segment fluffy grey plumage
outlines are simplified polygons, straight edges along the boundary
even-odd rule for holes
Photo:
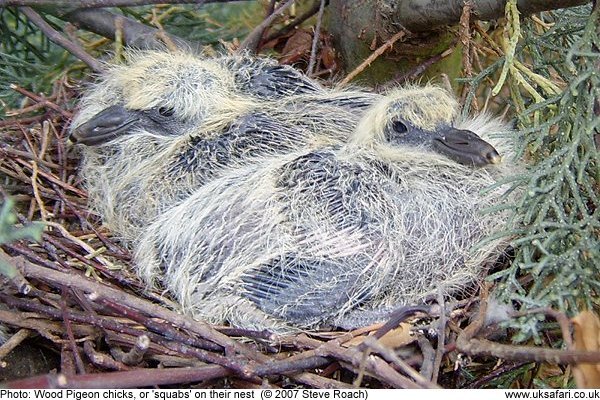
[[[483,190],[514,171],[511,165],[499,162],[498,151],[509,159],[512,154],[505,125],[485,117],[456,121],[458,106],[455,100],[440,88],[404,88],[381,99],[367,111],[346,144],[319,148],[299,148],[275,155],[265,155],[262,163],[244,163],[197,188],[184,200],[161,215],[145,232],[136,251],[136,263],[142,276],[151,284],[161,282],[181,303],[184,310],[198,317],[219,323],[227,321],[239,327],[282,331],[330,326],[353,327],[384,318],[387,311],[395,307],[420,301],[440,289],[451,293],[477,280],[485,264],[494,260],[503,249],[501,240],[491,240],[473,250],[482,239],[505,228],[505,215],[481,212],[487,208],[500,204],[504,194],[501,186],[484,194]],[[488,141],[480,140],[472,131]]]
[[[72,138],[85,145],[82,172],[92,204],[110,228],[128,242],[135,241],[142,228],[163,211],[186,197],[197,187],[229,171],[248,164],[261,164],[274,155],[301,148],[314,148],[342,140],[356,125],[362,111],[378,96],[362,92],[327,90],[290,67],[274,65],[272,61],[243,57],[226,57],[206,59],[182,53],[142,52],[130,54],[131,63],[112,67],[90,90],[82,100],[80,112],[74,120]]]

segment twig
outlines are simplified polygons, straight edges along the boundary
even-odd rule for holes
[[[377,88],[377,92],[383,92],[390,89],[396,85],[399,84],[416,79],[418,77],[425,72],[425,70],[442,59],[448,56],[454,52],[454,47],[455,43],[452,43],[449,48],[438,54],[431,57],[415,67],[408,71],[403,73],[396,74],[393,79],[389,81]],[[450,86],[450,93],[451,91],[451,84]],[[446,77],[447,80],[447,74]]]
[[[51,109],[58,112],[65,118],[69,120],[73,117],[73,113],[63,110],[61,107],[47,99],[42,97],[23,88],[15,84],[10,84],[9,87],[13,90],[33,100],[38,103],[42,104],[43,106]]]
[[[430,381],[401,359],[390,349],[384,346],[376,339],[372,336],[367,336],[364,341],[365,345],[371,348],[382,356],[386,361],[390,362],[401,371],[421,385],[426,388],[440,388],[435,382],[435,380]]]
[[[466,1],[463,6],[459,24],[459,39],[462,45],[462,62],[463,70],[467,78],[471,78],[473,74],[471,55],[476,50],[471,45],[472,39],[471,41],[472,36],[470,28],[470,23],[473,6],[470,1]],[[464,104],[464,102],[470,89],[471,82],[467,82],[463,87],[461,98],[461,104]],[[476,97],[472,97],[472,106],[475,111],[479,111],[479,106]]]
[[[382,45],[378,48],[358,66],[342,80],[339,84],[340,87],[346,85],[366,68],[375,60],[386,51],[393,46],[394,43],[404,37],[406,33],[403,29],[395,34]]]
[[[312,75],[314,71],[316,60],[317,50],[319,42],[321,26],[326,0],[320,0],[320,5],[314,34],[311,49],[311,53],[307,70],[307,75]]]
[[[147,49],[157,49],[164,50],[165,44],[159,40],[161,37],[158,30],[143,24],[130,18],[104,10],[96,9],[83,9],[79,8],[66,14],[55,9],[48,12],[63,20],[67,21],[104,37],[115,40],[117,26],[122,26],[122,36],[123,44],[133,47]],[[189,49],[194,49],[198,47],[196,44],[187,41],[174,35],[168,34],[169,39],[180,48]]]
[[[18,116],[30,113],[35,112],[46,106],[42,103],[37,103],[33,104],[32,104],[19,109],[15,109],[7,110],[5,113],[6,116],[13,117],[18,117]],[[49,97],[51,98],[47,98],[47,100],[52,101],[54,101],[53,96]]]
[[[39,115],[25,118],[0,120],[0,127],[12,126],[17,125],[26,125],[31,123],[38,122],[48,117],[47,116],[46,114],[41,114],[43,115]]]
[[[21,7],[20,9],[27,18],[39,28],[49,40],[64,48],[65,49],[88,65],[90,68],[96,72],[101,72],[103,69],[102,64],[92,57],[77,43],[71,41],[64,37],[47,23],[36,11],[28,7]],[[0,7],[3,7],[2,2],[0,2]]]
[[[248,371],[235,359],[229,359],[217,353],[208,352],[191,346],[176,342],[169,338],[150,332],[140,331],[122,323],[118,322],[111,318],[94,315],[70,310],[63,312],[52,307],[47,306],[1,294],[0,298],[7,304],[23,309],[37,312],[41,314],[49,316],[55,319],[62,319],[64,315],[71,320],[83,324],[117,332],[121,334],[127,334],[137,337],[143,334],[148,335],[155,342],[177,354],[193,357],[205,362],[221,365],[244,376],[248,375]],[[37,330],[42,334],[44,332],[29,325],[25,325],[14,322],[10,322],[11,324]],[[64,329],[60,326],[53,330],[64,334]]]
[[[273,13],[263,20],[263,22],[256,27],[249,33],[245,39],[241,44],[237,52],[242,52],[247,51],[255,54],[257,50],[264,31],[274,20],[291,6],[294,2],[294,0],[287,0],[285,3],[272,12]]]
[[[243,345],[214,330],[211,326],[202,322],[193,320],[191,318],[163,308],[159,306],[111,287],[78,276],[44,268],[25,261],[19,266],[24,276],[34,277],[43,281],[62,286],[69,287],[83,291],[87,293],[93,293],[97,300],[104,299],[125,304],[143,313],[171,322],[180,328],[197,334],[204,338],[222,346],[230,348],[241,354],[253,354],[250,350]]]
[[[273,342],[276,340],[277,336],[271,332],[267,330],[258,331],[238,328],[224,327],[221,328],[217,328],[217,330],[229,336],[238,337],[244,337],[263,340]]]
[[[129,352],[123,352],[120,348],[115,348],[111,349],[111,353],[114,357],[122,362],[126,365],[130,365],[132,366],[140,364],[149,348],[150,343],[150,339],[146,334],[138,336],[134,346],[130,350]]]
[[[4,383],[5,387],[9,389],[21,389],[52,388],[56,389],[73,388],[99,389],[149,387],[157,385],[172,385],[206,381],[231,375],[227,369],[217,365],[208,365],[208,366],[185,368],[151,369],[138,369],[131,371],[125,371],[69,376],[61,374],[52,374]]]
[[[190,336],[178,331],[169,324],[145,316],[120,303],[117,303],[108,299],[98,299],[97,301],[111,310],[117,312],[118,315],[127,315],[129,319],[145,326],[152,331],[160,334],[172,340],[176,340],[185,344],[204,349],[215,351],[221,351],[223,346],[218,346],[211,342],[191,337]]]
[[[404,320],[413,315],[420,312],[428,314],[430,313],[430,307],[426,306],[413,306],[409,307],[402,307],[392,313],[388,321],[380,328],[376,332],[373,336],[377,339],[382,338],[386,333],[400,325]]]
[[[422,355],[422,360],[420,370],[420,374],[430,380],[433,376],[435,356],[435,351],[432,345],[428,339],[422,335],[418,334],[417,337],[417,342]]]
[[[275,7],[277,0],[270,0],[269,3],[266,14],[268,16],[272,14],[275,9]]]
[[[40,211],[41,220],[45,222],[48,218],[47,212],[43,201],[40,195],[38,184],[38,165],[34,158],[32,161],[32,173],[31,180],[34,196],[38,204],[38,207]],[[41,148],[39,152],[35,158],[43,159],[48,145],[49,124],[46,119],[42,124],[42,141]],[[32,153],[35,154],[33,148],[32,149]]]
[[[267,376],[277,374],[284,374],[284,373],[301,371],[307,369],[312,369],[322,367],[331,363],[332,361],[325,357],[316,356],[313,351],[305,351],[305,352],[292,356],[284,360],[273,361],[265,365],[257,367],[254,371],[258,376]]]
[[[58,268],[55,264],[48,260],[44,259],[38,255],[29,248],[25,246],[21,245],[17,243],[8,243],[3,245],[3,247],[12,251],[25,257],[30,261],[43,266],[47,268]]]
[[[39,315],[31,316],[25,315],[22,313],[18,313],[7,311],[0,309],[0,322],[13,326],[38,332],[43,337],[53,342],[61,342],[61,338],[54,335],[64,333],[64,327],[58,323],[40,319]],[[93,335],[95,330],[87,326],[76,325],[74,328],[79,335]]]
[[[318,12],[320,8],[320,0],[317,0],[312,7],[302,14],[291,21],[289,23],[279,30],[270,34],[265,38],[265,42],[268,42],[285,35],[310,18]],[[326,5],[330,1],[326,0]]]
[[[438,338],[434,362],[433,365],[431,382],[437,383],[439,371],[445,350],[445,333],[447,320],[446,317],[446,308],[443,294],[440,289],[438,293],[438,304],[440,308],[440,315],[438,319],[437,340]]]
[[[128,7],[141,6],[155,4],[193,4],[198,6],[211,3],[226,3],[236,1],[249,1],[247,0],[80,0],[75,4],[70,0],[0,0],[0,7],[13,6],[29,6],[33,7],[44,6],[62,7],[93,8],[116,7]]]
[[[37,163],[45,166],[50,168],[54,168],[59,169],[61,166],[55,163],[45,160],[39,158],[36,154],[28,152],[18,150],[10,147],[0,148],[0,153],[4,153],[5,156],[14,156],[31,159]]]
[[[456,343],[457,349],[462,352],[474,356],[491,356],[507,360],[518,361],[526,361],[547,362],[555,364],[596,363],[600,363],[600,352],[596,351],[564,350],[510,345],[500,344],[484,339],[475,339],[474,337],[484,325],[487,303],[483,296],[480,301],[480,309],[478,314],[472,323],[459,334]]]
[[[19,345],[26,339],[30,336],[32,330],[26,329],[21,329],[9,338],[5,343],[0,346],[0,362],[4,358],[15,348]]]
[[[68,315],[68,309],[66,300],[67,294],[67,290],[63,289],[60,304],[62,319],[69,344],[70,349],[73,355],[78,374],[85,374],[86,372],[85,367],[77,346],[75,342],[75,338],[73,333],[72,326],[70,319]]]
[[[340,339],[336,339],[325,343],[302,336],[295,339],[302,346],[312,348],[315,356],[334,358],[352,365],[356,367],[360,362],[363,357],[363,352],[360,348],[344,348],[340,346]],[[379,357],[371,356],[366,359],[365,364],[365,371],[392,386],[398,388],[420,388],[421,386],[400,374],[381,359]]]
[[[91,270],[97,269],[106,273],[111,269],[102,264],[89,259],[70,247],[57,237],[50,234],[50,232],[44,232],[42,238],[43,238],[42,247],[59,263],[64,266],[66,270],[70,270],[71,266],[59,256],[56,253],[56,248],[79,261],[84,265]]]
[[[121,362],[115,360],[106,354],[101,353],[95,350],[92,341],[86,340],[83,345],[85,354],[91,362],[95,365],[112,370],[121,371],[126,371],[131,369],[128,366]]]
[[[513,371],[522,367],[525,365],[529,364],[529,362],[516,362],[512,363],[506,362],[491,372],[481,377],[475,381],[468,384],[467,388],[480,388],[487,383],[493,380],[506,373]],[[535,377],[535,375],[532,376]]]
[[[293,379],[298,382],[317,388],[330,389],[356,389],[351,385],[346,383],[331,379],[323,377],[319,375],[305,372],[293,375]]]
[[[51,221],[47,221],[45,224],[52,227],[59,231],[64,238],[76,244],[88,253],[84,257],[87,259],[93,258],[103,265],[110,269],[114,268],[114,265],[109,261],[103,257],[97,254],[97,251],[89,245],[78,238],[74,236],[65,228],[61,225]]]
[[[83,198],[87,198],[87,193],[82,190],[75,187],[61,180],[57,177],[51,173],[40,170],[38,174],[43,177],[63,188]],[[32,165],[25,161],[20,159],[16,159],[15,161],[29,169],[33,169]]]
[[[118,258],[122,261],[127,262],[131,260],[132,256],[126,249],[107,239],[93,224],[89,223],[85,217],[80,212],[77,207],[55,183],[51,183],[51,186],[54,191],[63,202],[81,222],[83,230],[84,225],[89,228],[104,245],[108,248],[112,255]],[[129,280],[123,283],[129,286],[137,286],[135,282]]]

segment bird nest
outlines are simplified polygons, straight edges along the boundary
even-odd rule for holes
[[[483,328],[488,289],[449,303],[440,294],[435,307],[399,309],[387,323],[351,331],[307,332],[284,336],[207,324],[178,313],[176,304],[159,292],[149,291],[132,271],[130,253],[102,224],[100,218],[88,209],[87,195],[78,177],[79,155],[66,141],[67,129],[73,113],[72,105],[77,92],[65,78],[56,82],[50,96],[43,97],[15,86],[11,88],[25,99],[21,109],[9,111],[10,119],[0,122],[0,161],[1,191],[4,205],[8,196],[13,200],[18,230],[40,221],[44,225],[40,240],[3,241],[7,226],[0,226],[0,267],[9,273],[0,292],[0,322],[12,329],[7,334],[8,340],[0,348],[0,374],[7,387],[146,387],[158,385],[192,385],[197,388],[216,387],[247,388],[276,387],[350,388],[491,387],[532,387],[535,379],[544,378],[544,385],[564,387],[569,369],[536,362],[550,360],[566,363],[598,360],[598,355],[492,343],[483,338],[494,337],[496,341],[508,341],[513,332],[493,324]],[[564,314],[547,309],[531,309],[527,312],[510,314],[530,322],[534,315],[545,315],[552,323],[544,324],[538,339],[553,348],[563,343],[570,347],[569,322]],[[525,285],[535,281],[535,277],[513,267],[514,282]],[[491,301],[492,311],[507,311]]]
[[[206,324],[176,312],[177,306],[161,293],[149,291],[132,271],[130,251],[118,242],[87,207],[87,195],[78,177],[79,156],[66,139],[75,91],[66,79],[56,83],[50,96],[42,97],[15,86],[27,101],[23,109],[10,111],[12,118],[2,122],[0,173],[3,177],[2,194],[15,202],[14,211],[21,226],[40,221],[44,227],[40,241],[19,240],[3,243],[0,261],[11,266],[14,272],[0,293],[0,302],[8,306],[0,310],[0,321],[12,328],[13,334],[0,351],[4,379],[10,380],[8,387],[142,387],[156,385],[188,384],[203,387],[257,388],[267,385],[277,387],[347,388],[353,387],[390,388],[436,387],[436,382],[445,387],[481,387],[491,384],[500,386],[510,371],[533,369],[532,356],[514,356],[499,364],[471,340],[482,324],[483,309],[477,296],[446,304],[441,294],[436,307],[428,309],[429,315],[420,307],[399,309],[389,322],[352,331],[308,332],[280,337],[266,331],[252,331]],[[484,355],[475,364],[460,355],[465,352]],[[558,329],[548,329],[548,336],[557,335]],[[36,378],[25,378],[32,374],[42,374]],[[562,375],[562,371],[556,370],[551,374]]]

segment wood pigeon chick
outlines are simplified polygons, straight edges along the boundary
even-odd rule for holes
[[[498,182],[517,171],[517,166],[500,158],[511,159],[513,134],[502,122],[485,116],[460,120],[457,101],[442,89],[432,86],[401,88],[379,99],[363,116],[344,144],[309,149],[303,148],[270,158],[268,163],[243,165],[195,189],[187,198],[161,215],[146,229],[136,249],[135,261],[141,276],[150,284],[161,284],[195,317],[248,329],[269,329],[277,332],[332,327],[353,328],[385,319],[394,308],[420,302],[440,290],[449,295],[478,281],[486,265],[497,259],[505,247],[504,241],[491,236],[508,228],[507,216],[501,212],[485,212],[507,201],[516,194]]]
[[[203,58],[185,53],[150,52],[130,52],[129,63],[110,67],[97,83],[91,86],[82,100],[79,113],[73,121],[71,139],[82,146],[83,160],[81,170],[92,206],[116,235],[130,243],[137,239],[141,229],[163,211],[188,196],[191,190],[228,171],[243,165],[260,163],[272,156],[300,148],[310,148],[343,141],[356,126],[363,111],[380,96],[366,92],[326,89],[290,67],[273,65],[273,61],[236,56],[216,58]]]

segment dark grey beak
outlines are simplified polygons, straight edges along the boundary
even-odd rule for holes
[[[497,164],[501,162],[501,157],[494,147],[474,133],[467,130],[461,130],[454,128],[450,128],[441,132],[433,140],[433,148],[438,152],[461,164],[481,167],[490,164]]]
[[[139,120],[139,116],[121,106],[111,106],[98,113],[85,123],[77,127],[73,132],[70,138],[74,143],[80,143],[89,146],[99,145],[110,141],[126,133],[131,126]]]

